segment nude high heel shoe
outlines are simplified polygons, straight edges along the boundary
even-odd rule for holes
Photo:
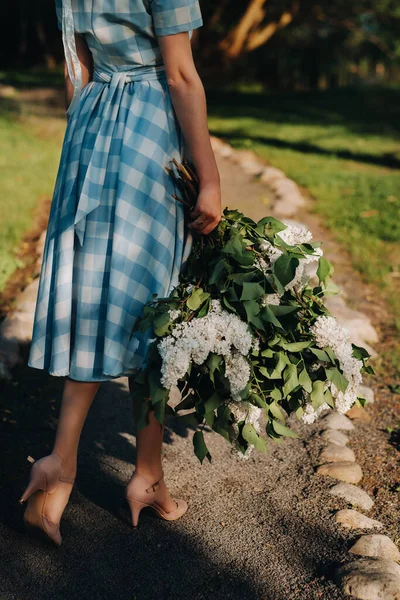
[[[28,501],[23,519],[24,523],[28,528],[44,535],[58,546],[62,544],[62,540],[58,524],[52,522],[45,514],[46,501],[49,494],[54,493],[59,482],[64,482],[73,485],[75,480],[64,476],[62,469],[62,458],[58,455],[53,453],[36,461],[31,456],[27,456],[27,460],[32,463],[29,483],[19,501],[22,504]]]
[[[160,499],[160,492],[165,490],[164,475],[156,482],[151,484],[141,475],[135,472],[125,489],[125,497],[130,507],[132,523],[137,528],[140,511],[145,507],[151,507],[162,519],[170,521],[179,519],[187,510],[188,506],[184,500],[180,499],[174,499],[176,506],[174,510],[167,512],[163,509],[159,503]]]

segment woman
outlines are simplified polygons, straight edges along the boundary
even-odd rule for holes
[[[19,501],[28,502],[23,521],[61,545],[59,524],[75,480],[79,438],[90,406],[101,382],[125,375],[129,377],[130,390],[134,399],[133,377],[145,364],[151,332],[131,334],[133,325],[143,306],[155,294],[167,296],[178,282],[178,275],[192,238],[189,229],[206,236],[216,227],[221,217],[219,176],[208,133],[204,89],[194,66],[190,43],[191,32],[203,24],[198,0],[92,0],[90,11],[83,0],[66,0],[56,0],[59,27],[62,31],[66,59],[65,78],[69,117],[49,220],[40,279],[29,365],[66,378],[53,453],[33,463],[29,485]],[[150,505],[166,520],[178,519],[188,509],[185,501],[171,499],[164,481],[161,460],[163,429],[151,413],[149,425],[138,432],[136,469],[125,491],[135,527],[142,507]],[[175,185],[164,169],[172,158],[182,161],[184,153],[193,161],[200,179],[200,193],[186,229],[182,205],[173,198]]]

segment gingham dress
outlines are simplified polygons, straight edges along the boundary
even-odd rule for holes
[[[136,318],[153,295],[168,296],[177,284],[182,264],[190,251],[191,237],[186,228],[182,205],[171,196],[177,191],[165,168],[173,157],[182,160],[185,149],[170,97],[157,36],[193,30],[203,24],[198,2],[191,0],[72,0],[73,26],[86,40],[94,59],[94,78],[81,90],[68,122],[51,206],[42,264],[29,360],[29,366],[80,381],[102,381],[125,375],[132,375],[145,366],[152,330],[131,335]],[[56,0],[59,29],[65,29],[66,12],[61,0]]]

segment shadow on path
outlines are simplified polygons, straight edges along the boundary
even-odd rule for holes
[[[166,428],[166,467],[174,473],[183,496],[189,498],[190,510],[180,522],[167,523],[144,512],[137,530],[133,530],[120,511],[124,507],[123,488],[130,476],[135,455],[130,397],[123,379],[104,384],[94,402],[85,425],[80,448],[77,482],[62,521],[63,546],[55,548],[26,534],[22,522],[23,509],[17,501],[29,475],[28,453],[37,458],[51,451],[63,380],[26,367],[15,369],[13,382],[1,383],[2,452],[0,501],[1,557],[0,598],[4,600],[120,599],[125,600],[219,600],[315,600],[325,591],[330,600],[343,600],[343,596],[331,581],[332,567],[343,558],[345,543],[341,535],[309,507],[309,499],[317,494],[306,485],[310,468],[305,462],[304,444],[298,440],[285,448],[273,446],[269,457],[253,458],[245,462],[228,457],[225,441],[213,438],[215,466],[201,467],[192,455],[188,432],[171,419]]]

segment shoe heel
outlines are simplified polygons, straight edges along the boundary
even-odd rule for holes
[[[138,501],[127,498],[127,501],[129,505],[131,513],[132,523],[133,527],[137,527],[140,513],[142,509],[143,508],[148,505]]]
[[[40,490],[46,491],[47,485],[47,479],[45,473],[35,461],[32,457],[28,456],[27,460],[33,464],[31,470],[30,479],[27,487],[21,497],[18,503],[22,504],[32,495],[37,491]]]

